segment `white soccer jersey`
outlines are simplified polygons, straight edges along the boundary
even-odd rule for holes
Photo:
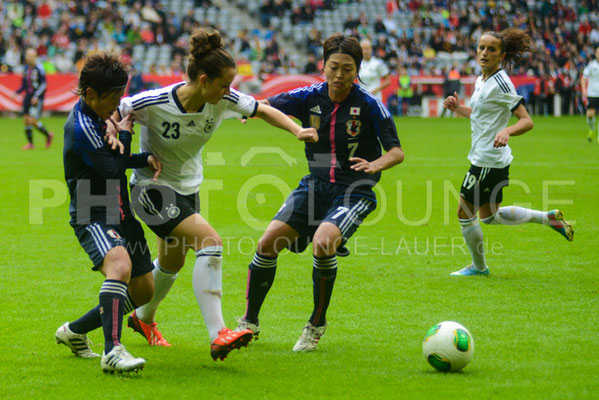
[[[140,146],[142,151],[154,154],[162,163],[162,170],[156,184],[167,186],[184,196],[197,192],[203,179],[202,148],[227,115],[237,115],[254,116],[259,105],[255,99],[233,89],[216,104],[207,103],[196,113],[185,112],[176,94],[176,89],[185,83],[181,82],[167,87],[140,93],[132,97],[123,98],[118,108],[121,118],[130,114],[135,117],[135,121],[142,125],[140,135]],[[147,168],[135,169],[131,177],[131,183],[143,185],[151,182],[154,173]]]
[[[359,74],[360,80],[364,83],[360,85],[370,92],[381,84],[381,79],[390,73],[389,69],[383,61],[372,56],[369,61],[363,60],[361,63]],[[373,95],[379,99],[382,99],[382,93],[379,92]]]
[[[471,98],[471,104],[472,112],[470,116],[471,126],[471,139],[472,143],[468,158],[473,165],[480,167],[503,168],[509,165],[513,158],[509,146],[495,148],[493,145],[496,134],[507,126],[513,111],[523,102],[523,98],[517,94],[514,86],[506,72],[501,69],[483,81],[482,76],[477,77],[474,93]]]
[[[593,60],[584,68],[583,73],[583,77],[588,78],[587,97],[599,97],[599,63],[597,60]]]

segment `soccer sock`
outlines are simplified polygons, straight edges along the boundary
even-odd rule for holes
[[[97,305],[96,307],[89,311],[83,316],[77,320],[69,323],[69,327],[73,333],[79,334],[83,334],[89,332],[98,328],[102,325],[100,311],[100,305]],[[135,303],[131,297],[129,292],[127,292],[127,297],[125,301],[124,311],[124,315],[126,315],[135,309]]]
[[[313,256],[313,291],[314,307],[313,312],[309,320],[312,325],[318,327],[326,324],[326,312],[329,305],[337,272],[337,264],[336,255],[320,257]]]
[[[483,233],[478,221],[477,217],[470,219],[460,219],[459,221],[464,239],[471,253],[473,265],[476,269],[481,271],[487,268],[485,259],[483,237]]]
[[[69,327],[71,331],[77,334],[83,334],[89,332],[102,326],[101,318],[100,313],[100,307],[101,306],[97,305],[80,318],[75,321],[69,323]]]
[[[258,323],[258,316],[262,305],[266,296],[273,284],[275,278],[277,263],[277,257],[269,257],[255,253],[254,257],[249,266],[246,293],[247,304],[244,319],[252,323]]]
[[[127,283],[117,280],[105,279],[100,290],[99,301],[100,312],[105,341],[105,347],[104,354],[108,354],[114,346],[118,346],[120,342],[124,306],[127,298]]]
[[[41,121],[38,121],[36,128],[43,134],[47,137],[50,135],[44,126]]]
[[[534,210],[516,206],[508,206],[504,207],[500,207],[497,213],[482,220],[485,224],[519,225],[530,222],[547,225],[550,224],[547,213],[542,211]]]
[[[596,123],[596,118],[594,115],[590,120],[589,126],[592,131],[594,131]]]
[[[156,312],[162,300],[167,296],[178,275],[177,273],[163,268],[159,265],[158,258],[153,261],[154,268],[152,272],[155,286],[153,298],[150,301],[136,310],[136,316],[142,321],[150,325],[154,320]]]
[[[211,342],[217,338],[219,331],[225,327],[221,308],[222,286],[222,246],[208,246],[196,252],[197,259],[196,260],[192,278],[192,283],[195,296],[202,313],[206,326],[208,330]]]
[[[31,125],[26,125],[25,127],[25,131],[27,139],[30,144],[33,144],[32,131],[32,129]]]

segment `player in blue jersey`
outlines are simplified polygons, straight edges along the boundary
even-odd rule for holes
[[[45,147],[49,148],[52,142],[54,134],[48,131],[40,120],[43,109],[43,103],[47,85],[45,73],[43,66],[37,62],[37,51],[31,47],[25,51],[25,58],[26,64],[21,86],[16,92],[14,96],[15,97],[24,91],[23,104],[23,116],[25,127],[26,138],[28,143],[21,149],[26,150],[34,149],[32,128],[34,127],[46,137]]]
[[[339,246],[353,234],[364,219],[376,206],[376,197],[372,189],[380,179],[382,171],[403,161],[404,156],[392,117],[381,101],[354,82],[358,76],[363,55],[359,42],[355,38],[336,33],[326,39],[323,49],[325,82],[280,94],[266,99],[270,105],[300,120],[303,126],[317,129],[319,137],[318,143],[307,143],[305,149],[310,174],[302,178],[298,186],[289,196],[260,239],[255,255],[249,267],[246,315],[241,318],[237,329],[251,329],[256,336],[259,331],[258,315],[263,302],[274,281],[278,254],[285,248],[300,253],[312,242],[313,248],[313,311],[293,351],[313,351],[327,326],[326,315],[337,271],[336,252]],[[387,152],[382,154],[381,145]]]
[[[513,159],[508,142],[511,137],[521,135],[533,128],[533,122],[523,104],[523,98],[516,91],[508,75],[502,67],[510,67],[520,60],[524,52],[532,50],[531,40],[527,33],[517,28],[508,28],[500,33],[496,32],[487,32],[482,35],[477,46],[477,59],[483,74],[477,78],[470,106],[461,105],[457,93],[445,99],[443,105],[448,109],[470,119],[472,143],[468,158],[471,162],[471,166],[463,181],[460,192],[460,200],[457,212],[463,236],[472,256],[472,264],[452,273],[455,276],[470,276],[489,275],[489,269],[486,264],[482,229],[477,221],[479,217],[486,224],[516,225],[531,222],[550,226],[571,242],[574,232],[560,210],[545,212],[514,206],[501,207],[503,188],[509,185],[509,167]],[[507,126],[512,115],[519,120],[512,125]]]
[[[115,56],[99,52],[88,57],[79,77],[78,92],[81,98],[70,113],[64,128],[64,171],[71,199],[69,207],[70,223],[80,243],[92,261],[94,270],[100,271],[105,277],[99,293],[99,304],[79,319],[63,324],[56,332],[56,342],[67,345],[76,356],[87,358],[100,357],[90,348],[86,333],[99,327],[103,328],[105,343],[104,353],[101,359],[101,368],[106,372],[122,372],[143,369],[145,359],[132,357],[120,342],[123,315],[150,300],[153,294],[153,283],[151,258],[141,225],[131,214],[125,169],[130,168],[150,167],[154,172],[154,179],[160,174],[161,165],[151,153],[130,154],[132,119],[128,118],[114,124],[119,133],[119,139],[123,146],[123,151],[114,151],[104,140],[107,120],[115,110],[126,88],[128,77],[126,66]]]

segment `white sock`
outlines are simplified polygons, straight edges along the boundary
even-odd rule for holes
[[[478,222],[478,218],[476,217],[470,219],[459,219],[464,239],[471,253],[473,265],[477,270],[481,271],[487,268],[484,251],[483,234],[482,230]]]
[[[524,224],[529,222],[547,225],[549,225],[549,220],[546,212],[515,206],[508,206],[504,207],[500,207],[497,213],[484,219],[483,222],[487,224],[516,225]]]
[[[160,266],[157,259],[153,261],[154,267],[152,273],[153,275],[155,288],[153,297],[150,301],[136,310],[136,316],[142,321],[150,325],[154,320],[157,309],[160,303],[167,295],[179,274],[165,269]]]
[[[225,327],[221,307],[222,285],[222,246],[210,246],[202,249],[195,253],[197,257],[193,273],[192,281],[194,293],[203,316],[206,326],[208,330],[211,342],[217,338],[219,331]]]

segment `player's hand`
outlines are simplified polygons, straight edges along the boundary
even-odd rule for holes
[[[318,142],[318,134],[315,128],[302,128],[297,135],[298,140],[305,142],[311,143],[315,143]]]
[[[162,165],[160,161],[153,155],[149,155],[147,160],[148,164],[148,166],[154,173],[152,181],[156,182],[161,172]]]
[[[510,138],[510,135],[505,130],[501,130],[496,136],[494,140],[494,146],[495,148],[504,147],[507,145]]]
[[[115,151],[118,147],[120,155],[124,154],[124,146],[117,137],[107,133],[104,137],[105,142],[107,143],[112,151]]]
[[[127,131],[131,133],[132,134],[134,134],[133,126],[134,122],[134,116],[133,118],[131,114],[129,114],[119,122],[114,121],[112,118],[109,118],[109,122],[114,128],[117,132],[123,131]]]
[[[362,158],[358,157],[352,157],[348,160],[355,163],[349,167],[352,168],[350,169],[357,171],[361,171],[365,172],[369,174],[374,174],[380,171],[379,170],[373,163],[372,163]]]
[[[448,96],[443,102],[443,106],[447,109],[453,112],[456,112],[460,104],[459,96],[458,95],[455,91],[453,96]]]

